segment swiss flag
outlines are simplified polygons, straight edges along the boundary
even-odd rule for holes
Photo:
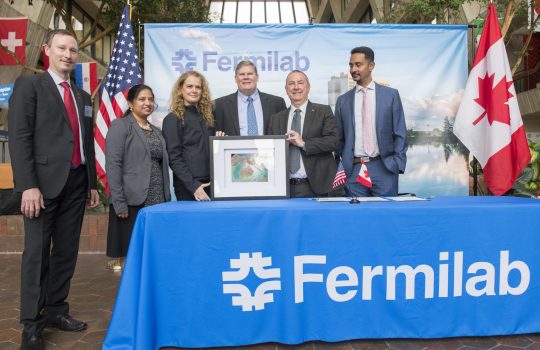
[[[454,133],[478,160],[482,167],[486,184],[490,191],[496,195],[502,195],[509,190],[520,173],[529,161],[531,157],[517,100],[511,72],[494,5],[490,2],[486,22],[484,26],[473,64],[466,86],[464,95],[457,114],[454,126]]]
[[[367,167],[364,161],[362,159],[361,167],[359,173],[356,180],[363,185],[369,188],[373,187],[372,186],[372,182],[370,177],[368,171]]]
[[[20,64],[22,65],[26,64],[26,47],[27,25],[27,17],[13,18],[8,18],[0,17],[0,65],[16,65]]]

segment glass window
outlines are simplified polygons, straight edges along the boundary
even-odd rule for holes
[[[99,39],[101,40],[96,41],[94,45],[95,45],[95,58],[99,61],[103,61],[103,39]],[[102,30],[96,29],[95,34],[96,36],[100,34]]]
[[[251,8],[251,3],[247,1],[241,1],[239,2],[238,3],[238,14],[237,18],[236,23],[251,23],[251,12],[250,14]]]
[[[224,10],[223,12],[222,19],[222,23],[235,23],[236,21],[236,2],[232,2],[228,1],[230,2],[225,2]]]
[[[111,54],[111,37],[110,35],[103,37],[103,62],[107,64],[108,64]]]
[[[223,8],[223,2],[221,1],[211,1],[210,4],[209,10],[210,18],[211,22],[218,23],[222,22],[221,21],[221,17]]]
[[[309,23],[310,21],[307,8],[305,1],[294,1],[294,8],[296,19],[296,23]]]
[[[266,7],[267,23],[280,23],[279,6],[278,1],[267,1],[266,3]]]
[[[295,20],[293,10],[292,2],[288,1],[281,1],[280,3],[281,23],[295,23]]]
[[[86,35],[91,28],[92,26],[92,21],[89,17],[85,16],[83,18],[83,36]]]
[[[211,21],[215,23],[310,23],[310,17],[307,5],[307,0],[209,0],[209,13]]]
[[[266,23],[265,14],[265,5],[263,1],[254,1],[252,4],[252,23]]]
[[[83,16],[81,12],[76,8],[72,8],[72,15],[71,22],[73,29],[74,30],[78,40],[82,39],[83,35],[83,25],[82,20],[83,22]]]

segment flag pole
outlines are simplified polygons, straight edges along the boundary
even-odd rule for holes
[[[473,176],[473,196],[478,196],[478,163],[477,159],[476,159],[473,154],[472,164]],[[476,52],[476,51],[475,28],[478,27],[474,24],[469,26],[471,29],[472,34],[471,35],[471,50],[472,56],[474,59]]]

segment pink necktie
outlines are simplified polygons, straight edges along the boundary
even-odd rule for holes
[[[371,110],[369,101],[369,97],[367,93],[368,89],[367,87],[361,90],[363,94],[362,115],[363,140],[364,144],[364,150],[367,155],[371,156],[374,152],[373,131],[373,123]]]
[[[69,84],[67,82],[63,82],[59,84],[64,88],[64,102],[70,123],[73,135],[74,142],[73,143],[73,149],[71,161],[72,168],[77,168],[81,163],[80,145],[79,132],[79,124],[78,120],[76,107],[75,107]]]

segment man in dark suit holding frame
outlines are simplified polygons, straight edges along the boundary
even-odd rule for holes
[[[305,73],[297,69],[287,75],[285,89],[291,101],[291,107],[272,116],[270,121],[269,134],[274,135],[287,135],[290,144],[289,155],[289,176],[291,197],[314,197],[327,196],[332,190],[332,185],[337,168],[333,152],[337,149],[339,140],[337,134],[337,129],[334,116],[329,106],[310,102],[308,98],[310,87],[309,79]]]
[[[238,87],[237,92],[222,97],[215,100],[214,105],[214,115],[216,122],[216,131],[222,131],[228,136],[248,136],[267,135],[271,115],[287,108],[283,98],[261,92],[257,89],[258,75],[257,69],[254,63],[247,60],[238,63],[235,69],[235,81]]]
[[[21,211],[24,217],[25,243],[21,266],[21,322],[24,326],[21,345],[21,349],[43,349],[42,330],[47,325],[66,331],[79,331],[87,328],[87,324],[71,318],[66,300],[77,259],[81,227],[86,203],[91,207],[96,207],[99,201],[97,192],[93,136],[93,114],[90,96],[70,82],[69,76],[77,61],[78,45],[73,34],[65,30],[54,30],[48,34],[44,52],[49,58],[50,66],[47,72],[36,75],[20,77],[15,83],[13,92],[9,102],[9,145],[14,175],[15,190],[22,192]]]

